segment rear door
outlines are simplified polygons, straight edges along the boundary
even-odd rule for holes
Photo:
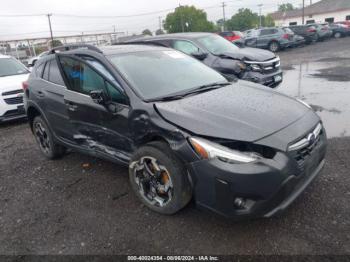
[[[259,36],[257,40],[257,46],[258,48],[262,48],[267,47],[269,42],[270,42],[271,36],[271,30],[269,29],[263,29],[259,31],[261,32],[260,33]]]
[[[95,60],[89,61],[81,57],[59,54],[59,60],[67,82],[68,88],[64,98],[70,121],[74,128],[74,132],[73,139],[79,144],[95,151],[127,162],[132,146],[129,136],[128,124],[129,108],[126,95],[118,84],[104,67],[103,65]],[[93,91],[101,91],[105,97],[104,103],[95,103],[89,94]]]
[[[66,141],[71,142],[73,141],[72,132],[73,128],[69,120],[68,113],[65,104],[64,97],[67,90],[62,76],[57,63],[57,61],[54,57],[45,63],[42,78],[41,88],[37,90],[36,95],[41,99],[45,101],[45,112],[51,127],[56,135],[60,138]]]

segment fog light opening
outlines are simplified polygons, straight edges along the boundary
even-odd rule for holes
[[[241,198],[235,198],[234,202],[234,206],[239,209],[245,209],[246,207],[246,203],[245,199]]]

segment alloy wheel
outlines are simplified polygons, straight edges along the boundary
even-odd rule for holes
[[[45,128],[40,122],[36,122],[34,127],[34,131],[36,138],[39,143],[40,147],[43,151],[44,153],[48,154],[50,151],[50,139],[48,134]]]
[[[139,193],[144,200],[150,204],[159,207],[163,207],[167,205],[171,202],[173,195],[173,185],[171,177],[166,167],[158,163],[157,159],[152,157],[146,156],[137,161],[131,163],[130,168],[133,174],[133,178],[138,188]]]
[[[274,42],[270,44],[270,51],[275,52],[277,52],[279,47],[277,43],[275,42]]]

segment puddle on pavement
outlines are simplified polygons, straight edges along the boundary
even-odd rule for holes
[[[344,58],[340,59],[331,59],[308,63],[309,62],[302,63],[298,65],[288,66],[287,70],[284,70],[284,80],[280,87],[277,88],[277,91],[301,99],[311,105],[323,121],[329,137],[337,137],[350,136],[350,58]]]

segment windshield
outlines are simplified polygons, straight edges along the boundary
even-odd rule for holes
[[[237,52],[238,49],[239,51],[239,47],[238,47],[229,41],[220,36],[216,35],[211,35],[209,36],[203,37],[198,39],[198,43],[199,42],[211,53],[215,55],[218,55],[229,52]]]
[[[16,75],[23,74],[27,74],[28,72],[28,71],[21,63],[16,60],[12,58],[1,58],[0,61],[0,77]]]
[[[110,57],[111,61],[121,73],[144,99],[150,100],[167,96],[182,92],[185,92],[197,87],[218,82],[228,82],[225,78],[214,70],[208,67],[199,61],[178,51],[166,50],[129,53]]]

